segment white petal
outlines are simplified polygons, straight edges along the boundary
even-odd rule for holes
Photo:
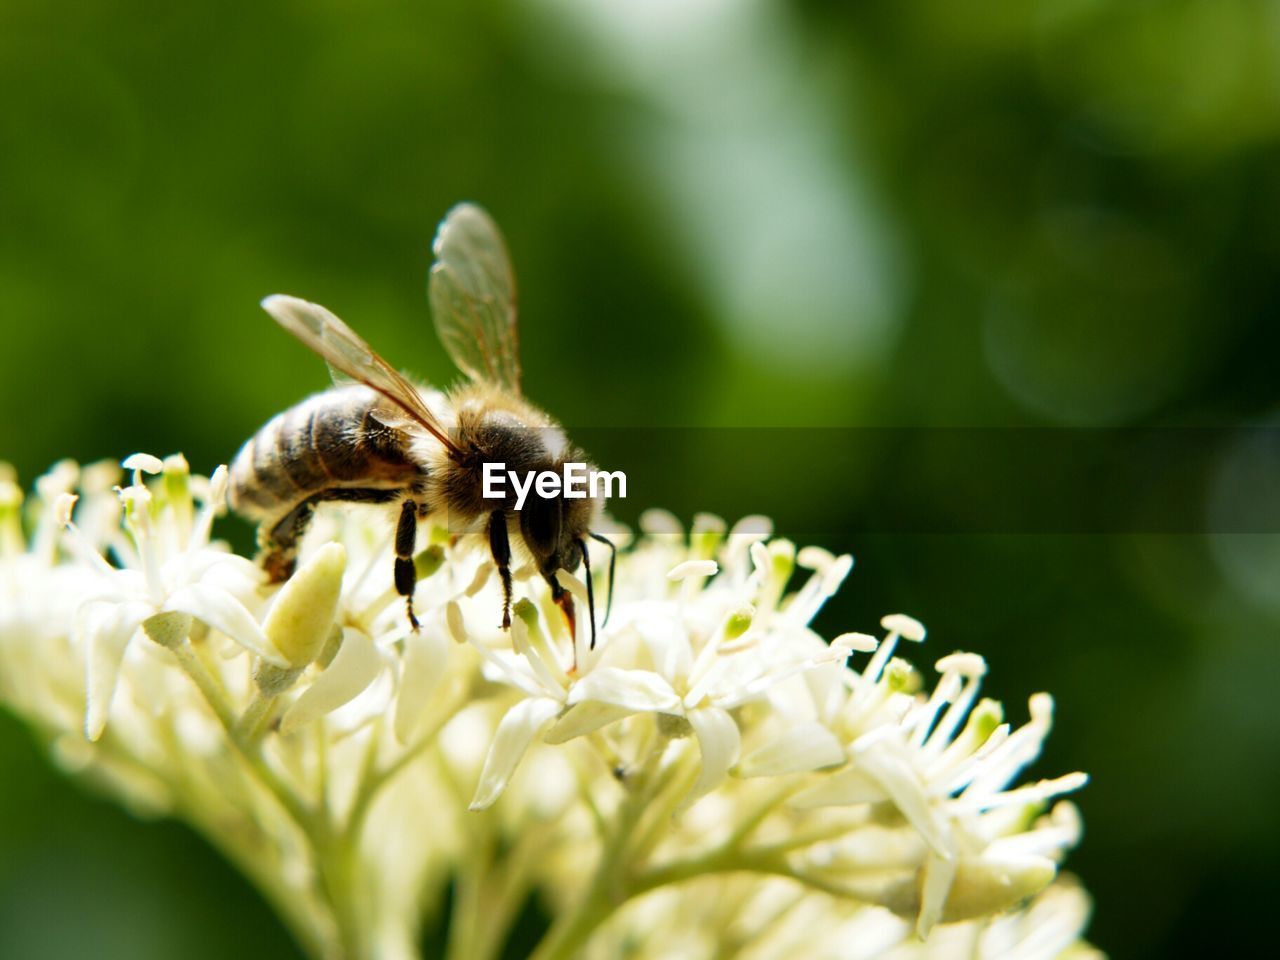
[[[547,727],[561,709],[561,704],[552,698],[532,698],[521,701],[505,715],[499,725],[489,749],[470,808],[473,812],[485,809],[493,804],[506,787],[533,739]]]
[[[685,679],[690,675],[693,663],[692,650],[683,624],[667,615],[657,614],[638,622],[637,626],[645,642],[654,665],[659,673],[668,680]]]
[[[59,526],[69,526],[72,522],[72,514],[79,496],[69,492],[63,492],[58,494],[54,501],[53,512]],[[21,495],[20,489],[17,495],[20,503]]]
[[[443,677],[447,659],[448,647],[443,624],[436,623],[404,637],[404,660],[395,713],[395,736],[400,743],[406,743],[412,735],[431,695]]]
[[[931,853],[926,859],[923,869],[923,878],[920,911],[917,920],[917,932],[922,941],[926,939],[933,928],[940,920],[958,868],[958,861],[951,859],[945,859]]]
[[[224,590],[203,583],[193,583],[180,588],[172,593],[164,605],[164,609],[188,613],[213,628],[225,634],[253,653],[278,666],[289,667],[287,659],[273,647],[252,615],[240,601]]]
[[[930,802],[923,785],[905,754],[906,746],[882,737],[877,737],[869,746],[861,747],[855,742],[856,764],[883,787],[900,811],[936,853],[945,858],[952,855],[950,833],[947,824]]]
[[[680,698],[665,679],[652,671],[606,667],[595,670],[574,684],[567,701],[570,705],[592,700],[628,709],[633,712],[651,711],[673,713],[679,713]]]
[[[845,760],[845,754],[839,739],[825,726],[816,722],[805,722],[794,727],[776,739],[754,751],[740,763],[738,773],[744,777],[771,776],[841,765]]]
[[[549,731],[544,738],[544,742],[551,744],[559,744],[594,731],[623,718],[631,715],[635,712],[625,707],[588,700],[571,707]]]
[[[707,707],[689,712],[687,718],[697,738],[701,753],[701,772],[682,804],[685,808],[698,798],[719,786],[738,757],[740,746],[740,733],[736,724],[727,711],[714,707]]]
[[[281,725],[281,734],[287,734],[336,709],[360,694],[377,677],[383,662],[373,641],[361,631],[349,628],[344,631],[343,642],[332,662],[308,688],[301,694],[284,715]]]
[[[856,805],[883,802],[889,798],[883,787],[869,777],[867,773],[854,765],[840,770],[825,777],[814,786],[798,794],[792,801],[792,805],[802,809],[832,806]]]
[[[483,656],[482,675],[489,682],[511,684],[526,694],[535,697],[545,696],[549,692],[533,673],[528,661],[523,657],[508,651],[493,650],[483,643],[473,642],[472,646]]]
[[[153,611],[148,605],[140,603],[94,604],[88,615],[86,630],[87,637],[86,670],[87,696],[85,724],[86,738],[92,741],[98,740],[104,729],[118,682],[119,672],[127,644],[139,628],[141,621]]]

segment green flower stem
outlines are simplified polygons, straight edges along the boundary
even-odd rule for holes
[[[827,878],[796,869],[790,865],[783,854],[756,850],[737,851],[723,847],[719,847],[705,855],[647,870],[635,878],[629,888],[629,895],[636,896],[669,884],[678,883],[698,877],[716,873],[746,872],[770,875],[790,879],[812,889],[843,899],[861,899],[855,890]]]
[[[347,832],[353,840],[357,837],[370,807],[380,791],[435,743],[440,732],[466,702],[470,694],[470,686],[454,684],[422,734],[401,752],[399,756],[381,769],[374,767],[366,771],[361,780],[347,823]],[[376,760],[376,751],[372,756]]]
[[[383,717],[374,717],[369,727],[369,736],[362,757],[358,779],[358,783],[363,784],[373,779],[378,766],[378,758],[383,737],[383,730],[384,726]]]
[[[701,856],[650,868],[634,876],[628,886],[629,896],[638,896],[663,886],[684,881],[709,874],[746,868],[742,857],[734,850],[723,847],[717,848]]]
[[[539,859],[545,855],[550,841],[555,834],[553,824],[533,825],[520,835],[514,847],[504,854],[498,855],[499,843],[492,822],[484,828],[478,856],[469,861],[457,884],[446,955],[451,960],[492,960],[500,956],[518,912],[528,897],[532,872]],[[490,814],[480,814],[487,820]]]
[[[313,730],[317,747],[316,766],[314,789],[317,804],[326,805],[328,796],[330,763],[329,746],[323,734],[323,717],[312,722]]]
[[[462,823],[468,834],[467,848],[471,853],[456,875],[454,897],[445,954],[446,960],[493,960],[501,954],[519,910],[527,899],[534,867],[545,854],[556,833],[554,824],[538,824],[523,831],[509,850],[501,854],[500,821],[494,811],[466,814]],[[442,780],[448,784],[462,804],[466,802],[468,792],[457,780],[448,764],[436,754]],[[442,728],[454,711],[450,710],[438,722]]]
[[[274,708],[278,700],[278,696],[266,694],[258,690],[238,722],[237,727],[242,737],[251,742],[256,742],[262,738],[271,719]]]
[[[533,956],[533,960],[565,960],[576,955],[597,927],[625,903],[659,887],[712,874],[742,871],[785,877],[828,894],[848,898],[852,892],[835,883],[794,869],[786,860],[787,851],[848,831],[847,825],[809,832],[799,844],[776,844],[744,849],[743,845],[771,813],[802,785],[797,779],[769,793],[741,819],[725,842],[703,855],[627,874],[627,865],[644,861],[661,836],[661,831],[683,799],[697,771],[696,765],[675,763],[654,778],[649,789],[637,789],[623,805],[609,835],[609,840],[590,888],[574,910],[554,926]]]
[[[455,876],[454,896],[445,955],[446,960],[486,960],[488,955],[481,950],[479,941],[483,938],[482,928],[488,912],[493,906],[485,895],[486,882],[492,866],[496,842],[488,822],[470,825],[471,838],[468,844],[469,856]],[[479,820],[490,821],[488,813],[479,815]]]
[[[455,872],[454,893],[445,953],[445,960],[485,960],[477,951],[481,925],[487,922],[487,912],[491,905],[485,903],[484,880],[496,848],[496,840],[493,834],[494,814],[490,811],[477,814],[473,813],[462,817],[461,826],[468,834],[467,848],[471,853]],[[459,804],[465,804],[466,793],[449,764],[437,753],[434,758],[442,780],[454,794]]]
[[[324,956],[325,946],[322,925],[317,922],[314,899],[300,897],[284,885],[276,863],[263,857],[262,837],[248,819],[241,824],[248,830],[226,830],[226,811],[211,809],[203,791],[192,787],[184,777],[180,782],[156,783],[168,789],[173,806],[172,813],[186,820],[232,863],[238,866],[274,908],[297,942],[309,956],[320,958]],[[134,775],[154,778],[151,768],[128,749],[109,727],[99,742],[99,747],[109,761],[128,767]]]
[[[698,763],[690,761],[694,758],[687,752],[680,760],[659,773],[651,793],[653,800],[642,813],[641,822],[636,825],[626,849],[625,863],[633,865],[645,862],[669,830],[671,820],[696,780],[699,773]]]
[[[641,770],[634,776],[629,790],[609,828],[596,870],[586,891],[576,906],[560,916],[531,956],[529,960],[567,960],[576,956],[594,931],[630,898],[625,876],[628,863],[628,852],[639,824],[646,813],[656,814],[655,794],[677,778],[662,775],[661,763],[668,744],[667,737],[659,737]],[[664,821],[681,799],[678,794],[673,801],[668,793],[669,805],[663,815]]]
[[[725,842],[725,847],[736,848],[749,838],[771,813],[780,810],[788,799],[799,790],[804,782],[798,778],[791,778],[776,789],[765,793],[762,800],[741,819]]]
[[[587,894],[573,911],[555,922],[545,938],[531,956],[529,960],[567,960],[578,955],[582,947],[595,929],[609,917],[620,904],[610,902],[604,888],[598,883],[593,883]]]
[[[356,846],[326,831],[321,838],[312,838],[322,886],[337,926],[340,950],[331,952],[325,960],[373,960],[376,954],[376,944],[371,930],[365,930],[363,920],[370,919],[367,912],[360,910],[359,856]]]
[[[756,847],[752,849],[761,856],[782,855],[819,843],[837,839],[848,835],[852,828],[848,822],[836,821],[804,831],[798,831],[784,840]]]
[[[249,737],[238,722],[222,690],[188,642],[172,648],[176,659],[200,691],[223,727],[236,751],[309,841],[316,862],[320,890],[337,928],[338,946],[320,941],[314,955],[323,960],[363,960],[373,948],[372,940],[361,928],[358,904],[356,849],[343,837],[337,837],[323,814],[309,807],[265,759],[257,741]]]
[[[529,828],[523,833],[517,846],[502,859],[497,870],[491,873],[491,909],[482,924],[482,932],[488,932],[480,944],[482,951],[478,956],[488,959],[499,956],[519,911],[529,896],[534,868],[547,853],[556,834],[553,824],[545,823]]]
[[[188,645],[192,653],[198,660],[211,687],[223,703],[229,703],[229,694],[225,686],[219,670],[215,663],[217,655],[206,640],[209,630],[200,620],[193,620],[191,633],[188,638]]]
[[[323,819],[306,805],[266,761],[255,743],[246,737],[218,685],[187,642],[172,649],[179,663],[199,689],[227,733],[232,744],[255,773],[304,833],[310,836],[320,836],[325,832]]]

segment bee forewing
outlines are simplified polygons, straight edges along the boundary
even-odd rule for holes
[[[261,305],[279,324],[336,367],[351,376],[366,372],[373,364],[374,353],[367,343],[331,312],[320,305],[291,296],[277,294],[265,298]]]
[[[325,360],[331,369],[368,386],[390,399],[447,447],[456,452],[456,447],[449,439],[445,429],[426,405],[416,387],[392,367],[346,324],[324,307],[296,297],[277,294],[263,299],[262,306],[277,322]]]
[[[437,334],[458,368],[474,380],[495,384],[517,393],[520,389],[516,298],[514,273],[502,235],[493,221],[478,205],[463,203],[452,208],[440,225],[433,246],[435,261],[430,273],[429,294]]]

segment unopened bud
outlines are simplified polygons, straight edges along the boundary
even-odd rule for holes
[[[1001,860],[990,858],[962,861],[959,865],[941,916],[942,922],[954,922],[989,916],[1003,912],[1042,891],[1052,882],[1056,874],[1055,864],[1045,857],[1026,856]]]
[[[1004,912],[1040,892],[1052,882],[1056,874],[1055,864],[1046,858],[1034,856],[998,860],[990,858],[962,859],[955,867],[955,872],[937,919],[946,923],[989,917]],[[905,918],[916,918],[920,912],[925,871],[922,867],[913,873],[894,877],[868,898]]]
[[[329,638],[338,607],[346,561],[346,550],[340,543],[329,543],[320,548],[288,581],[281,590],[263,625],[263,632],[271,643],[293,667],[304,667],[318,656]]]

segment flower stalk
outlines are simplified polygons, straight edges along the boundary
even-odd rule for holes
[[[667,515],[651,513],[618,559],[612,616],[591,650],[584,622],[572,636],[540,577],[517,570],[512,629],[498,627],[502,585],[483,546],[430,529],[417,559],[419,632],[410,629],[390,581],[390,543],[375,513],[321,509],[292,578],[279,587],[211,537],[225,499],[225,470],[193,475],[183,457],[126,459],[127,485],[111,467],[58,464],[26,499],[10,473],[0,469],[0,702],[59,746],[54,758],[130,805],[183,819],[202,832],[258,886],[309,955],[319,960],[413,960],[426,916],[454,889],[445,945],[450,960],[500,958],[517,917],[531,896],[548,914],[535,959],[722,955],[731,943],[762,956],[810,955],[853,935],[906,956],[968,956],[987,939],[1041,956],[1082,952],[1088,900],[1057,868],[1082,831],[1074,806],[1058,797],[1084,785],[1082,773],[1019,785],[1053,723],[1049,696],[1033,697],[1030,722],[1015,730],[980,692],[988,666],[974,653],[941,658],[933,680],[898,655],[925,640],[924,627],[902,614],[884,618],[879,636],[851,632],[825,643],[809,623],[849,573],[853,560],[774,538],[758,516],[733,526],[700,514],[687,538]],[[585,587],[566,573],[561,586],[578,595]]]

